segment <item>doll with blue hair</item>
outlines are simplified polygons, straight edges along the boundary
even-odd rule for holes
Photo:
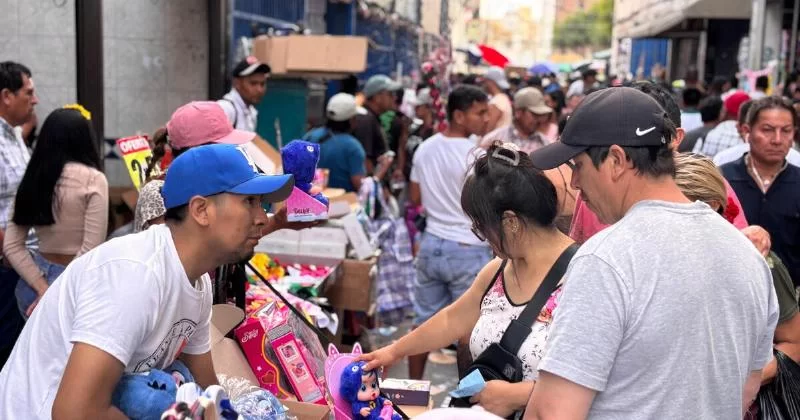
[[[400,416],[392,410],[392,402],[381,396],[378,384],[377,372],[373,370],[364,370],[365,362],[358,361],[348,364],[342,372],[340,384],[340,395],[351,404],[353,419],[386,420],[401,420]]]

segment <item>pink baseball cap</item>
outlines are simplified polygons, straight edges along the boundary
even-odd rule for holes
[[[194,101],[178,108],[173,114],[166,126],[169,140],[170,146],[176,149],[182,149],[212,143],[240,145],[251,141],[255,138],[255,133],[234,129],[221,106],[217,102],[209,101]]]

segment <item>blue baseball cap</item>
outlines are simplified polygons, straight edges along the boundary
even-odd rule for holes
[[[260,173],[253,160],[241,146],[222,144],[214,144],[191,148],[175,159],[168,168],[162,191],[166,210],[190,203],[191,197],[198,196],[206,197],[221,193],[230,193],[246,195],[262,195],[267,202],[278,202],[287,199],[294,187],[294,175],[265,175]]]

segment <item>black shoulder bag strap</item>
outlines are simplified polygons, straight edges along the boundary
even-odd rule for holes
[[[517,319],[511,321],[503,335],[500,342],[500,346],[512,354],[516,355],[524,342],[532,331],[532,326],[542,309],[564,275],[571,260],[579,247],[576,243],[568,247],[558,258],[547,274],[531,300],[522,312]]]
[[[234,110],[234,120],[232,121],[232,125],[235,129],[238,122],[238,110],[235,103],[231,100],[223,97],[221,100],[230,103]]]

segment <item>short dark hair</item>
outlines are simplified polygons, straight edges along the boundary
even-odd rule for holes
[[[484,91],[477,87],[469,85],[457,85],[451,92],[448,97],[446,110],[448,121],[452,121],[455,111],[467,112],[475,103],[485,103],[489,100],[487,95]]]
[[[770,109],[783,109],[791,113],[793,124],[796,128],[798,125],[798,117],[791,102],[787,99],[777,96],[768,96],[755,101],[751,101],[751,107],[746,113],[746,123],[752,127],[757,122],[761,112]]]
[[[31,72],[25,65],[11,61],[0,62],[0,91],[7,89],[13,93],[18,92],[23,86],[23,75],[29,78],[32,76]]]
[[[648,81],[637,81],[630,86],[650,96],[657,101],[666,112],[674,127],[681,127],[681,114],[680,109],[672,93],[662,86],[658,84]]]
[[[582,74],[582,79],[584,79],[584,80],[590,77],[597,77],[598,73],[596,70],[592,69],[587,69],[589,70],[585,70]]]
[[[336,121],[329,118],[326,122],[326,127],[330,129],[333,133],[347,133],[351,132],[351,125],[350,120],[340,121]]]
[[[765,75],[764,75],[757,77],[755,81],[755,86],[757,89],[761,89],[765,90],[769,88],[769,77]]]
[[[702,99],[703,94],[699,89],[695,88],[688,88],[683,90],[682,95],[682,99],[685,106],[692,107],[697,107]]]
[[[737,121],[739,125],[743,125],[747,123],[747,118],[749,110],[751,109],[755,101],[749,100],[740,105],[739,113]]]
[[[675,170],[674,153],[669,144],[669,143],[659,146],[635,147],[625,146],[621,146],[625,153],[627,159],[640,174],[656,178],[667,175],[675,177]],[[608,156],[610,151],[610,146],[597,146],[588,148],[586,152],[597,169]]]
[[[473,169],[464,184],[461,196],[461,205],[464,212],[472,221],[475,227],[483,236],[497,244],[501,251],[505,252],[505,240],[502,227],[503,215],[505,211],[512,211],[519,217],[523,224],[532,223],[542,227],[555,227],[554,221],[558,213],[558,201],[555,187],[543,172],[533,167],[533,163],[527,154],[502,146],[502,142],[497,141],[490,146],[487,152],[475,161]]]
[[[699,108],[702,122],[707,123],[715,121],[719,119],[723,105],[723,102],[719,96],[710,96],[703,99],[700,103]]]
[[[165,221],[183,222],[186,218],[188,214],[188,203],[180,206],[172,208],[166,210],[165,217]]]

